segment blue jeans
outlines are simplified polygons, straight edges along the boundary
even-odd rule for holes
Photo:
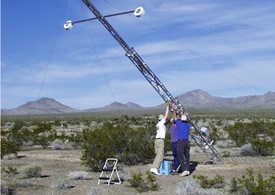
[[[177,146],[178,142],[172,142],[171,147],[172,145],[172,151],[174,159],[173,160],[174,165],[173,166],[173,170],[177,170],[177,169],[180,164],[178,157],[177,150]]]

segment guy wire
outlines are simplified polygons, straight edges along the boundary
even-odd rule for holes
[[[87,25],[87,23],[85,23],[87,30],[88,30],[89,38],[95,52],[95,53],[97,60],[99,66],[103,75],[105,81],[112,97],[114,101],[115,103],[116,101],[116,100],[109,84],[103,69],[101,65],[101,63],[98,55],[97,52],[96,48],[92,39],[91,33]],[[84,16],[84,9],[82,12]]]
[[[57,41],[57,39],[59,35],[60,29],[62,28],[58,28],[56,35],[54,39],[53,45],[51,49],[49,57],[47,63],[45,72],[43,78],[41,86],[39,92],[37,96],[37,101],[40,96],[43,89],[44,85],[48,70],[49,66],[50,63],[53,55],[53,50],[54,52],[55,45]],[[62,14],[62,17],[60,18],[63,18],[65,11],[67,6],[68,0],[67,0],[64,7]],[[62,21],[61,23],[63,23]]]

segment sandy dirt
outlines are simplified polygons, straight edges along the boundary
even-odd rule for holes
[[[134,188],[130,187],[129,183],[127,179],[131,177],[131,173],[138,173],[139,171],[145,175],[149,169],[149,165],[127,166],[119,164],[119,175],[126,180],[121,184],[113,185],[109,185],[103,183],[98,186],[98,181],[99,173],[90,172],[88,168],[81,164],[81,150],[44,150],[36,149],[38,150],[20,151],[17,158],[13,157],[5,157],[1,162],[2,169],[8,166],[16,167],[20,172],[20,168],[27,165],[39,165],[42,169],[42,177],[29,179],[28,180],[32,185],[28,187],[19,187],[14,190],[15,194],[24,195],[30,195],[34,194],[45,195],[79,194],[77,195],[87,194],[92,191],[91,189],[99,188],[102,194],[120,194],[122,195],[139,194]],[[256,173],[260,173],[264,176],[275,175],[275,162],[274,157],[230,157],[222,158],[223,164],[205,164],[208,160],[206,156],[202,153],[191,154],[192,166],[193,170],[190,176],[186,177],[181,177],[178,175],[164,175],[156,176],[156,181],[161,188],[155,192],[150,191],[142,194],[175,194],[176,187],[181,181],[191,179],[196,175],[204,175],[210,178],[218,174],[224,177],[227,183],[229,183],[232,177],[241,177],[241,175],[246,173],[246,169],[250,167],[254,169]],[[71,188],[64,190],[55,190],[52,186],[55,181],[62,179],[69,179],[68,174],[75,171],[89,171],[89,179],[81,180],[69,180]],[[171,156],[166,156],[165,159],[171,159]],[[2,182],[5,178],[2,172]],[[17,181],[23,182],[23,179],[17,179]]]

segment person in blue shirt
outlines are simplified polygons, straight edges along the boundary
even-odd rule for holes
[[[189,139],[190,123],[188,123],[186,113],[185,114],[181,108],[181,116],[176,114],[176,106],[177,105],[173,104],[173,113],[175,122],[177,127],[178,133],[178,140],[177,151],[179,160],[183,171],[181,174],[181,176],[186,176],[190,175],[190,143]]]

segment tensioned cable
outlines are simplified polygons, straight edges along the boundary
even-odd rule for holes
[[[58,28],[56,35],[54,39],[54,42],[52,47],[50,53],[47,63],[45,72],[43,78],[41,86],[39,92],[37,96],[37,101],[40,96],[42,91],[42,90],[44,86],[45,81],[48,70],[48,68],[52,58],[54,49],[56,44],[59,33],[61,28]],[[62,14],[62,17],[60,18],[63,18],[65,11],[67,6],[68,0],[67,0],[64,7]],[[63,23],[62,21],[61,23]]]
[[[98,63],[99,66],[103,75],[105,81],[112,97],[114,101],[115,103],[116,101],[116,100],[110,86],[106,76],[102,67],[99,56],[98,56],[96,48],[93,41],[91,37],[92,37],[91,33],[88,27],[88,25],[89,24],[85,23],[86,27],[88,30],[88,32],[90,40],[91,43],[95,52],[95,53]],[[82,6],[82,10],[83,16],[84,18],[84,11]]]
[[[250,87],[261,93],[261,91],[256,88],[256,87],[241,79],[235,75],[228,71],[220,67],[216,64],[210,60],[198,53],[191,49],[187,47],[165,34],[148,24],[140,20],[136,20],[139,22],[150,28],[152,30],[158,33],[169,40],[173,42],[181,47],[197,56],[218,69],[225,72],[226,73],[236,79]],[[105,0],[104,0],[105,2],[118,9],[121,10],[120,8],[113,4]],[[136,19],[135,17],[131,16],[131,17]]]

